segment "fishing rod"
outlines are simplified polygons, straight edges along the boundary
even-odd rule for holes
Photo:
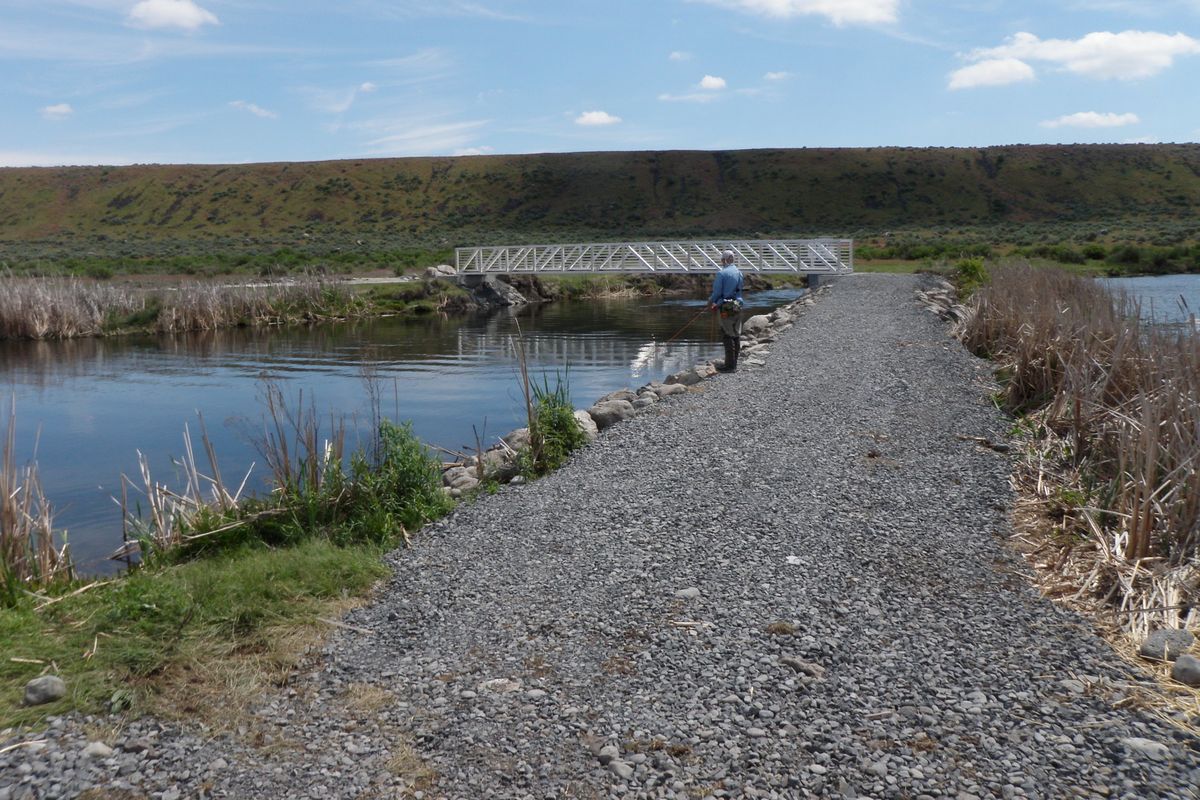
[[[691,318],[672,336],[669,339],[662,343],[664,346],[674,341],[704,313],[709,310],[707,305],[699,310],[700,311]]]

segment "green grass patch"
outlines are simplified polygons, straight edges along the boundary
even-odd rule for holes
[[[170,715],[224,713],[204,706],[206,698],[247,698],[293,669],[302,653],[328,629],[318,618],[340,615],[355,599],[365,598],[373,585],[388,573],[381,560],[382,546],[373,544],[338,545],[318,537],[290,548],[273,549],[248,543],[207,558],[140,569],[110,583],[61,599],[39,610],[37,602],[30,597],[14,608],[0,608],[0,641],[5,642],[5,657],[0,663],[0,727],[37,725],[48,715],[77,710],[92,714],[108,711],[116,696],[117,706],[131,705],[132,712],[153,711]],[[44,672],[56,672],[68,683],[68,697],[53,704],[32,708],[21,707],[23,684]]]

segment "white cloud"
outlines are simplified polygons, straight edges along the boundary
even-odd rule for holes
[[[622,122],[622,118],[610,114],[604,111],[589,111],[583,113],[575,119],[575,124],[588,127],[601,126],[608,126],[618,124]]]
[[[985,60],[962,68],[951,73],[948,89],[955,90],[985,86],[999,86],[1035,80],[1036,76],[1034,69],[1026,63],[1016,58],[998,58]]]
[[[690,61],[693,57],[692,53],[684,51],[673,51],[668,55],[669,60],[676,62],[681,62]]]
[[[367,153],[374,155],[436,155],[454,153],[472,147],[471,141],[476,140],[479,130],[488,124],[488,120],[479,120],[455,122],[443,122],[428,120],[412,122],[409,117],[396,120],[376,120],[357,126],[358,129],[378,131],[385,134],[367,142]]]
[[[698,84],[698,88],[708,91],[719,91],[725,89],[727,85],[727,81],[723,78],[709,75],[705,75]]]
[[[141,0],[129,12],[127,23],[134,27],[153,29],[162,28],[175,28],[187,31],[194,31],[207,24],[217,25],[220,21],[214,14],[199,6],[192,0]]]
[[[1032,33],[1020,32],[998,47],[976,50],[969,56],[972,60],[1017,59],[1028,61],[1042,61],[1057,65],[1069,72],[1091,78],[1132,80],[1151,77],[1171,67],[1177,57],[1200,54],[1200,41],[1181,33],[1171,35],[1154,32],[1128,30],[1120,33],[1092,32],[1077,40],[1057,39],[1041,39]]]
[[[364,82],[358,86],[347,90],[327,89],[309,87],[302,90],[309,97],[309,104],[313,109],[323,113],[336,114],[342,114],[348,111],[354,104],[360,95],[367,94],[377,91],[377,85],[371,82]]]
[[[52,121],[59,121],[64,120],[73,115],[74,110],[68,103],[60,103],[58,104],[50,105],[42,108],[40,112],[43,118]]]
[[[490,146],[481,146],[477,147],[471,147],[458,149],[452,154],[455,156],[473,156],[488,155],[494,153],[494,148]]]
[[[1091,128],[1113,128],[1139,124],[1141,119],[1134,113],[1116,114],[1118,113],[1078,112],[1040,123],[1042,127],[1053,128],[1068,127]]]
[[[791,77],[792,73],[785,71],[772,71],[767,73],[763,76],[766,81],[782,81]]]
[[[279,116],[277,113],[263,108],[253,103],[242,100],[230,101],[229,105],[234,108],[244,110],[256,116],[266,119],[275,119]]]
[[[898,20],[900,0],[699,0],[699,1],[775,18],[788,18],[805,15],[819,15],[827,18],[836,25],[893,23]]]

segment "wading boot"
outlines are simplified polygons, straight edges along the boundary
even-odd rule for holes
[[[726,361],[730,372],[736,371],[740,353],[740,336],[738,337],[730,337],[731,346],[730,344],[731,360]]]
[[[734,337],[724,336],[723,339],[725,358],[724,362],[715,368],[720,372],[732,372],[736,369],[737,353]]]

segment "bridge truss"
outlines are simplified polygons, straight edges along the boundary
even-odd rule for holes
[[[755,240],[724,242],[694,241],[469,247],[456,249],[456,268],[460,274],[547,273],[675,273],[710,272],[720,268],[721,252],[727,248],[737,255],[736,265],[743,271],[766,273],[792,273],[822,275],[847,274],[853,272],[853,240],[811,239],[806,240]]]

